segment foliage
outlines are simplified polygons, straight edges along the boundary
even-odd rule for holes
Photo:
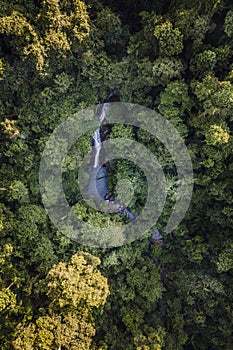
[[[2,0],[0,6],[0,191],[0,341],[2,350],[19,349],[166,350],[232,349],[233,305],[231,289],[233,260],[232,256],[233,202],[232,184],[233,74],[232,36],[233,6],[229,0],[132,1],[80,0],[8,1]],[[41,155],[49,136],[58,125],[76,112],[105,99],[116,88],[121,101],[137,103],[157,111],[173,124],[183,138],[191,155],[194,171],[194,191],[189,209],[181,224],[169,236],[164,230],[176,200],[178,179],[173,159],[164,145],[152,135],[138,128],[120,123],[113,125],[110,140],[121,136],[141,143],[157,156],[166,177],[166,202],[157,226],[165,238],[163,246],[152,244],[150,238],[154,227],[147,230],[141,238],[131,244],[109,249],[99,249],[74,242],[57,230],[50,221],[42,204],[38,175]],[[91,148],[90,143],[92,132],[82,136],[70,149],[63,163],[62,176],[65,195],[74,215],[86,222],[102,227],[114,226],[119,234],[115,238],[117,244],[125,242],[119,225],[126,223],[121,216],[109,216],[89,207],[80,194],[77,172],[84,156]],[[140,167],[127,160],[119,159],[109,162],[109,188],[129,202],[130,209],[138,216],[144,206],[147,196],[147,181]],[[57,198],[56,189],[50,188],[54,204]],[[90,236],[89,226],[83,228],[82,234]],[[46,180],[50,183],[52,173]]]
[[[172,56],[177,55],[181,53],[183,49],[183,36],[179,29],[177,28],[173,28],[173,26],[171,22],[167,21],[165,23],[156,26],[154,32],[155,37],[159,40],[159,52],[161,56]]]
[[[159,83],[165,85],[170,81],[176,79],[180,78],[183,71],[183,65],[181,61],[177,59],[173,58],[172,59],[167,57],[165,58],[158,58],[155,62],[154,60],[153,69],[153,75],[156,80],[157,80],[157,84]]]
[[[233,12],[231,9],[227,14],[225,18],[224,29],[224,30],[228,37],[232,37],[233,33],[232,31],[233,17]]]
[[[110,9],[106,8],[99,12],[96,19],[95,24],[100,31],[98,32],[98,36],[103,40],[104,40],[106,46],[108,46],[116,44],[121,40],[122,29],[121,22],[118,16],[115,15]]]
[[[43,349],[56,349],[59,347],[66,349],[90,349],[91,339],[95,333],[92,323],[91,313],[93,307],[99,307],[104,304],[109,293],[107,281],[96,268],[101,263],[99,259],[87,253],[80,253],[72,256],[71,261],[67,263],[60,263],[52,267],[45,279],[41,281],[38,291],[43,295],[48,297],[49,302],[47,309],[43,308],[38,311],[43,315],[36,317],[35,322],[31,322],[27,324],[20,323],[17,328],[16,333],[16,337],[12,344],[14,349],[28,348]]]

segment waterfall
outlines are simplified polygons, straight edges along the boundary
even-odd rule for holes
[[[94,168],[97,168],[99,165],[99,158],[102,145],[100,133],[100,129],[98,129],[94,132],[93,141],[94,147],[96,152],[95,153]]]
[[[98,167],[99,165],[99,158],[102,145],[102,142],[100,134],[100,129],[98,129],[94,132],[93,141],[94,147],[96,152],[95,155],[94,168]],[[100,115],[99,116],[99,120],[100,124],[103,122],[106,117],[106,113],[110,106],[110,104],[108,103],[103,103],[103,104]],[[97,113],[98,111],[98,105],[96,111]]]
[[[110,108],[110,104],[108,103],[104,103],[102,108],[101,113],[99,117],[100,124],[101,123],[102,123],[106,117],[106,111]]]
[[[102,201],[106,201],[109,208],[109,212],[113,214],[116,213],[121,214],[129,218],[130,222],[138,218],[128,210],[120,201],[116,200],[114,195],[109,191],[108,184],[108,174],[106,166],[100,166],[100,154],[102,146],[102,142],[106,138],[101,139],[100,128],[95,131],[92,139],[95,152],[94,164],[89,168],[89,181],[88,185],[87,194],[90,197],[94,197],[96,204],[100,204]],[[108,103],[103,103],[100,113],[98,113],[100,108],[100,103],[96,109],[96,114],[99,114],[99,120],[100,124],[106,119],[106,113],[110,107],[110,103],[106,102]],[[113,91],[109,96],[109,98],[115,95]]]

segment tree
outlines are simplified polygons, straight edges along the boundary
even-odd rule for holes
[[[61,262],[53,266],[44,280],[40,281],[38,288],[38,292],[41,298],[47,298],[46,306],[38,310],[41,316],[35,315],[34,322],[21,322],[17,327],[15,339],[12,344],[14,349],[21,349],[22,347],[26,349],[56,349],[59,347],[66,349],[81,349],[85,350],[90,349],[91,343],[91,339],[95,333],[92,314],[95,308],[101,307],[106,301],[109,291],[106,278],[102,276],[96,267],[100,264],[100,260],[90,254],[81,252],[72,256],[71,260],[67,263]]]
[[[232,29],[233,7],[229,0],[131,1],[81,0],[9,1],[2,0],[0,24],[0,159],[1,165],[0,204],[0,337],[1,349],[74,349],[123,350],[182,349],[187,350],[232,349],[232,230],[233,226],[232,159],[232,112],[233,108]],[[134,102],[158,111],[174,125],[182,136],[192,157],[194,172],[194,191],[189,209],[181,224],[169,235],[164,230],[177,198],[177,170],[168,149],[152,135],[138,128],[119,124],[112,126],[112,137],[127,137],[141,143],[156,155],[166,178],[166,203],[157,225],[164,238],[163,247],[150,243],[153,227],[135,242],[118,248],[100,249],[73,242],[56,229],[47,216],[41,201],[38,173],[41,155],[49,136],[58,125],[74,113],[107,97],[112,89],[118,89],[121,101]],[[89,207],[82,197],[78,187],[77,169],[90,147],[91,133],[82,136],[68,153],[63,165],[63,182],[65,194],[74,214],[82,220],[101,227],[116,226],[125,221],[118,216],[110,217]],[[141,170],[130,161],[119,159],[109,163],[109,186],[119,194],[126,197],[129,179],[134,192],[130,204],[132,211],[139,213],[147,196],[147,181]],[[120,226],[114,243],[125,243]],[[57,202],[56,189],[50,186],[51,202]],[[82,234],[89,237],[92,232],[84,226]],[[105,240],[100,229],[94,239]],[[48,184],[52,181],[49,175],[46,179]]]
[[[159,53],[161,57],[166,56],[170,57],[171,56],[175,56],[181,53],[183,49],[183,36],[179,29],[177,28],[173,28],[173,26],[171,22],[167,21],[159,25],[155,26],[154,33],[155,37],[158,39],[159,43]]]

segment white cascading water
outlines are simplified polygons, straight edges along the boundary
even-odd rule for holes
[[[102,108],[101,113],[99,117],[100,124],[101,123],[102,123],[106,116],[106,111],[110,108],[110,104],[108,103],[104,103]]]
[[[97,168],[99,165],[99,157],[101,149],[101,144],[100,129],[97,129],[94,133],[93,139],[94,143],[94,147],[96,152],[95,153],[94,168]]]
[[[93,141],[94,141],[95,155],[94,168],[97,168],[99,165],[99,158],[102,145],[101,140],[100,133],[100,129],[98,129],[94,132]],[[106,116],[106,111],[109,109],[110,105],[109,103],[104,103],[102,108],[101,113],[99,117],[100,124],[103,122]]]

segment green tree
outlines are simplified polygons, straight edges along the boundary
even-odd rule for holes
[[[100,263],[99,259],[87,253],[78,253],[72,256],[71,260],[67,263],[60,262],[49,271],[45,279],[40,282],[38,289],[41,298],[47,297],[47,306],[39,309],[41,316],[35,315],[34,322],[20,323],[17,327],[15,339],[12,344],[14,349],[21,349],[22,347],[26,349],[56,349],[59,347],[66,349],[90,349],[92,338],[95,333],[92,314],[95,308],[99,308],[104,304],[109,293],[107,279],[101,275],[97,268]]]
[[[156,26],[154,30],[154,34],[157,39],[158,39],[159,43],[159,52],[160,56],[173,56],[177,55],[181,53],[183,49],[183,35],[178,28],[173,28],[173,26],[171,22],[167,21],[157,26]]]

